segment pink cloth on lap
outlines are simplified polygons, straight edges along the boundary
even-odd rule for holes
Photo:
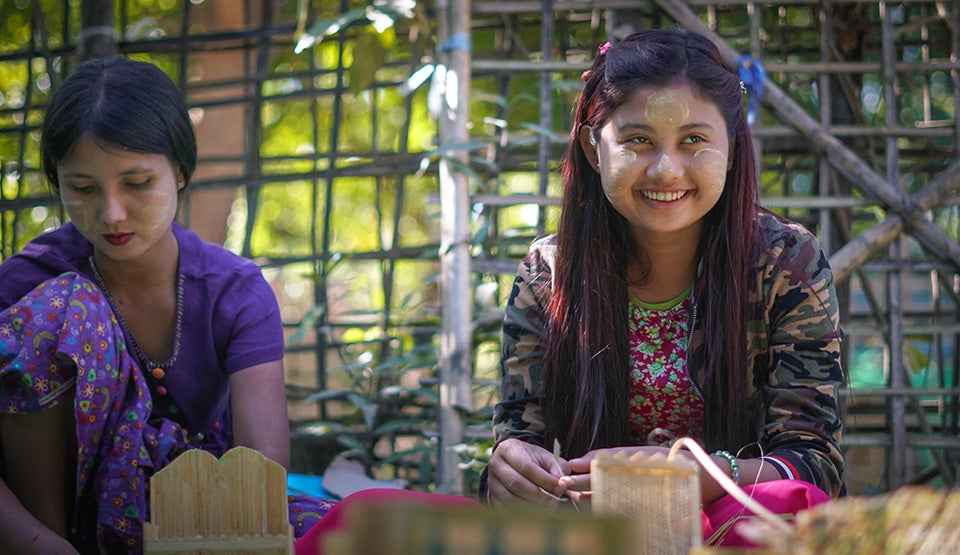
[[[793,515],[800,511],[829,501],[830,497],[819,488],[807,482],[796,480],[777,480],[747,486],[743,488],[748,495],[775,514],[780,515],[788,514]],[[717,529],[736,516],[749,516],[754,514],[731,496],[726,495],[705,507],[701,512],[703,536],[705,543]],[[728,531],[719,545],[726,547],[761,547],[737,533],[737,527],[735,523]]]
[[[437,494],[406,490],[390,489],[371,489],[357,492],[346,497],[339,502],[295,544],[296,555],[325,555],[321,548],[323,534],[342,529],[345,525],[345,510],[358,503],[393,502],[399,500],[440,505],[459,506],[483,506],[474,499],[461,496]],[[829,501],[830,497],[814,485],[798,480],[779,480],[744,487],[745,492],[775,514],[795,514],[800,511]],[[724,496],[701,510],[703,536],[706,541],[716,529],[735,516],[747,516],[755,514],[730,496]],[[726,534],[721,544],[726,547],[759,547],[755,544],[741,536],[734,525]]]
[[[482,506],[477,500],[462,496],[438,494],[407,490],[383,488],[358,491],[344,498],[331,508],[322,519],[310,528],[305,535],[295,542],[295,555],[324,555],[322,548],[322,539],[325,533],[342,529],[346,524],[344,511],[357,504],[369,504],[374,505],[380,502],[410,501],[412,503],[427,503],[438,506]]]

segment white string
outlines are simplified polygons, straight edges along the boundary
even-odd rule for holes
[[[709,475],[714,478],[726,492],[754,513],[768,522],[778,531],[788,534],[791,530],[790,526],[774,513],[753,499],[722,470],[717,465],[694,439],[687,437],[683,437],[675,441],[669,452],[668,459],[672,459],[681,446],[689,450]]]

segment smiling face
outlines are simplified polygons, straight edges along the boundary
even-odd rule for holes
[[[615,209],[627,219],[638,240],[650,240],[661,234],[692,233],[699,239],[703,218],[717,203],[724,189],[731,146],[724,118],[715,104],[700,97],[688,84],[679,83],[663,87],[641,87],[628,98],[599,130],[593,129],[594,141],[590,140],[591,129],[585,127],[581,133],[581,145],[599,171],[605,195]]]
[[[176,214],[178,203],[178,190],[183,185],[170,161],[165,155],[139,153],[101,145],[84,134],[74,144],[68,156],[57,165],[61,201],[74,225],[91,242],[98,253],[116,261],[132,261],[150,252],[158,245],[174,240],[171,225]]]

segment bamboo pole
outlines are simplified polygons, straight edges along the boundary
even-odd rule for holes
[[[889,323],[889,332],[886,337],[889,356],[888,386],[899,390],[907,385],[904,364],[904,338],[903,273],[899,271],[886,272],[887,284],[887,303]],[[905,423],[907,402],[904,395],[894,395],[888,400],[890,445],[887,450],[888,470],[888,489],[895,489],[906,482],[907,468],[906,428]],[[893,24],[888,3],[881,0],[880,9],[882,36],[882,54],[884,85],[883,90],[886,121],[897,121],[898,103],[897,93],[898,81],[892,64],[896,57],[893,33]],[[886,170],[888,183],[896,183],[899,173],[899,160],[896,138],[888,137],[885,141]],[[903,259],[905,247],[902,235],[888,246],[890,260],[897,261]]]
[[[472,301],[470,279],[469,187],[466,175],[460,170],[468,164],[467,151],[448,147],[468,142],[470,71],[470,0],[437,0],[439,30],[439,58],[445,69],[443,100],[439,116],[440,151],[439,168],[441,211],[441,242],[439,255],[441,264],[441,327],[439,360],[440,372],[440,403],[439,412],[440,442],[437,472],[437,490],[444,493],[462,493],[463,479],[458,467],[459,461],[455,447],[463,440],[464,412],[471,410],[471,343]]]
[[[81,7],[81,34],[79,46],[81,60],[108,57],[116,54],[117,33],[115,23],[113,0],[83,0]]]

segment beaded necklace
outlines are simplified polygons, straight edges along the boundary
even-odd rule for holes
[[[176,309],[176,316],[173,352],[167,360],[160,362],[150,359],[142,349],[133,334],[127,326],[118,308],[118,304],[112,296],[105,281],[101,275],[92,255],[88,259],[98,285],[103,292],[105,297],[112,308],[125,335],[139,361],[152,377],[159,383],[176,360],[180,349],[182,333],[184,280],[183,274],[178,271]],[[155,390],[161,395],[166,395],[167,390],[161,383]]]

